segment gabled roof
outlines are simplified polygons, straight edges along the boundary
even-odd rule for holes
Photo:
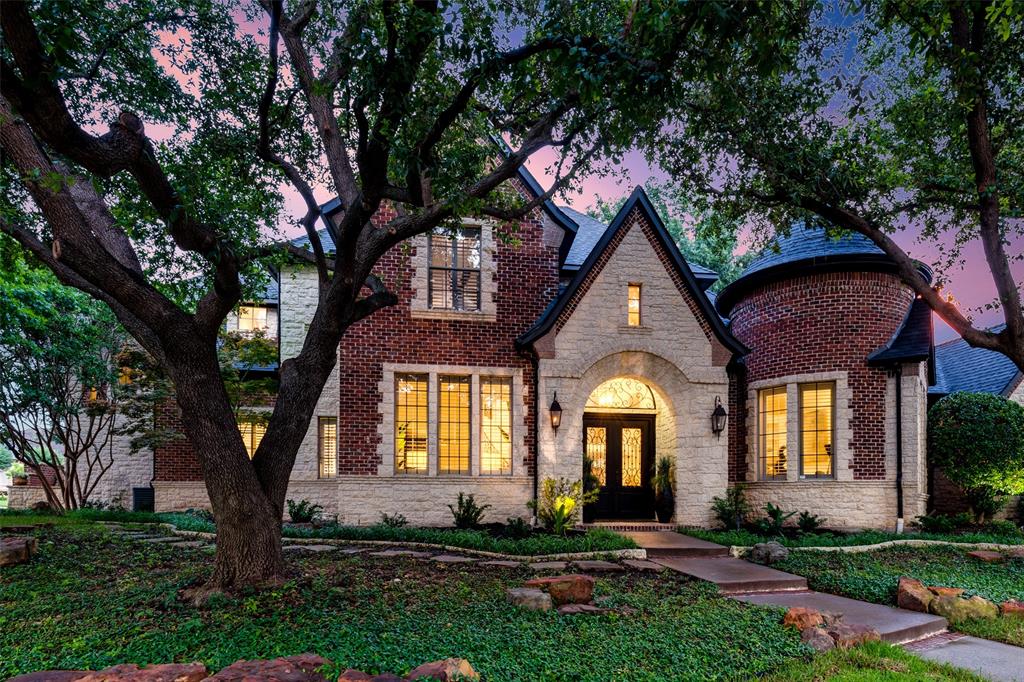
[[[1008,396],[1016,386],[1020,373],[1013,361],[1002,354],[991,350],[972,347],[960,337],[938,345],[935,350],[936,366],[936,383],[928,390],[931,395],[941,396],[960,391]],[[997,333],[1006,328],[1004,323],[988,330]]]
[[[533,326],[517,339],[517,346],[526,347],[549,332],[554,326],[568,303],[583,284],[602,254],[625,223],[627,218],[635,208],[641,211],[650,223],[661,246],[669,256],[671,266],[680,275],[708,322],[717,339],[728,349],[738,355],[743,355],[750,351],[730,334],[708,299],[690,267],[682,257],[678,249],[643,189],[638,185],[589,253],[569,284],[559,293]]]

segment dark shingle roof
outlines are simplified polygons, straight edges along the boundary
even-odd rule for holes
[[[335,250],[335,245],[330,231],[324,228],[317,232],[325,253],[333,253]],[[310,240],[307,234],[291,240],[291,244],[300,248],[310,249]]]
[[[1017,366],[1006,356],[991,350],[971,347],[960,337],[937,346],[935,351],[936,361],[936,384],[929,389],[929,393],[935,395],[945,395],[959,391],[1003,395],[1011,389],[1018,374]],[[1005,325],[1000,325],[989,330],[995,332],[1001,331]]]
[[[913,301],[901,325],[886,344],[869,355],[868,360],[870,364],[888,364],[896,362],[917,362],[928,360],[932,355],[933,337],[932,310],[924,300],[918,298]]]
[[[884,251],[868,238],[858,233],[849,233],[837,239],[830,237],[822,227],[800,224],[792,226],[789,235],[777,235],[758,257],[754,259],[742,273],[739,280],[753,273],[777,266],[829,256],[874,254],[884,256]]]

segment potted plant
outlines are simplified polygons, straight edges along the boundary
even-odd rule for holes
[[[593,470],[593,462],[590,457],[584,454],[583,461],[583,490],[585,495],[589,495],[592,499],[592,501],[596,501],[600,486],[600,480]],[[585,505],[582,512],[583,522],[588,523],[592,522],[597,514],[592,503]]]
[[[671,519],[675,508],[674,496],[675,474],[673,460],[668,456],[662,456],[657,460],[654,473],[651,479],[651,484],[654,490],[655,498],[655,509],[658,523],[668,523]]]

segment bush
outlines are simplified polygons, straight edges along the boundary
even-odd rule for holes
[[[592,490],[584,492],[582,481],[571,482],[564,478],[554,479],[548,478],[543,481],[538,501],[529,501],[528,507],[536,513],[538,519],[545,528],[559,535],[564,535],[567,530],[578,524],[581,508],[597,500],[598,491]]]
[[[786,521],[797,513],[795,511],[787,512],[783,512],[781,508],[776,506],[769,502],[765,505],[764,510],[768,518],[759,519],[754,522],[754,527],[759,534],[767,536],[781,536],[783,533],[783,528]]]
[[[506,519],[506,524],[503,530],[506,536],[513,539],[523,539],[531,536],[533,532],[531,525],[523,519],[519,517],[510,517]]]
[[[463,529],[470,529],[477,528],[484,513],[492,505],[477,505],[473,494],[465,495],[460,491],[457,500],[457,506],[447,505],[454,518],[454,524],[456,528]]]
[[[312,503],[307,500],[300,500],[299,502],[289,499],[287,502],[288,513],[292,523],[309,523],[318,518],[323,510],[321,505]]]
[[[737,484],[728,489],[724,498],[714,497],[712,507],[715,516],[723,525],[726,530],[735,529],[739,531],[751,509],[745,498],[745,485]]]
[[[967,527],[971,525],[972,519],[971,515],[965,512],[955,514],[933,514],[925,516],[920,516],[916,518],[916,522],[924,532],[935,533],[951,533]]]
[[[798,515],[797,526],[800,531],[804,533],[813,533],[819,530],[827,520],[827,519],[816,516],[805,510]]]
[[[407,518],[402,514],[398,513],[391,515],[382,512],[381,517],[381,525],[391,528],[398,528],[406,526],[408,522]]]

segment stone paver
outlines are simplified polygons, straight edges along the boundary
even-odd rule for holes
[[[945,663],[972,671],[995,682],[1024,682],[1024,649],[1006,644],[968,636],[964,636],[951,641],[946,641],[938,646],[914,651],[917,656],[936,662]]]
[[[938,616],[880,605],[814,591],[780,592],[764,594],[736,595],[736,599],[750,603],[771,605],[783,607],[805,607],[824,613],[842,614],[844,624],[870,626],[878,631],[884,641],[896,644],[917,640],[944,631],[947,625],[946,620]]]
[[[517,568],[523,565],[521,562],[502,560],[493,560],[491,561],[485,561],[480,563],[481,566],[508,568]]]
[[[138,538],[137,541],[141,543],[155,544],[156,543],[165,543],[176,542],[180,540],[180,538],[175,536],[162,536],[158,537],[152,537]]]
[[[369,548],[353,547],[347,547],[339,549],[339,553],[349,555],[357,554],[362,553],[369,551]]]
[[[622,563],[626,566],[635,570],[650,572],[661,572],[667,570],[667,567],[652,561],[631,559],[625,559]]]
[[[292,545],[285,545],[283,548],[284,551],[292,550],[293,551],[297,550],[317,552],[322,552],[331,551],[337,548],[333,545],[318,544],[296,545]]]
[[[440,555],[432,557],[433,561],[445,564],[451,564],[472,563],[476,561],[476,560],[469,557],[456,555]]]
[[[565,570],[568,562],[562,561],[548,561],[544,562],[534,562],[529,564],[529,567],[533,570],[537,571],[550,570]]]
[[[430,552],[425,552],[409,550],[383,550],[385,551],[372,552],[371,556],[388,558],[401,557],[426,558],[431,556]]]
[[[645,549],[649,558],[660,557],[696,557],[729,556],[729,549],[725,546],[695,538],[672,531],[639,531],[637,532],[625,532],[621,534],[634,540],[640,548]]]
[[[694,558],[658,557],[654,561],[676,571],[717,584],[721,592],[728,594],[748,592],[765,592],[781,590],[807,590],[806,579],[768,567],[729,557]]]
[[[192,541],[180,541],[166,545],[170,547],[189,548],[199,548],[207,546],[206,542],[199,540]]]
[[[620,565],[612,562],[600,560],[581,560],[573,562],[574,567],[578,570],[589,572],[620,572],[626,570]]]

